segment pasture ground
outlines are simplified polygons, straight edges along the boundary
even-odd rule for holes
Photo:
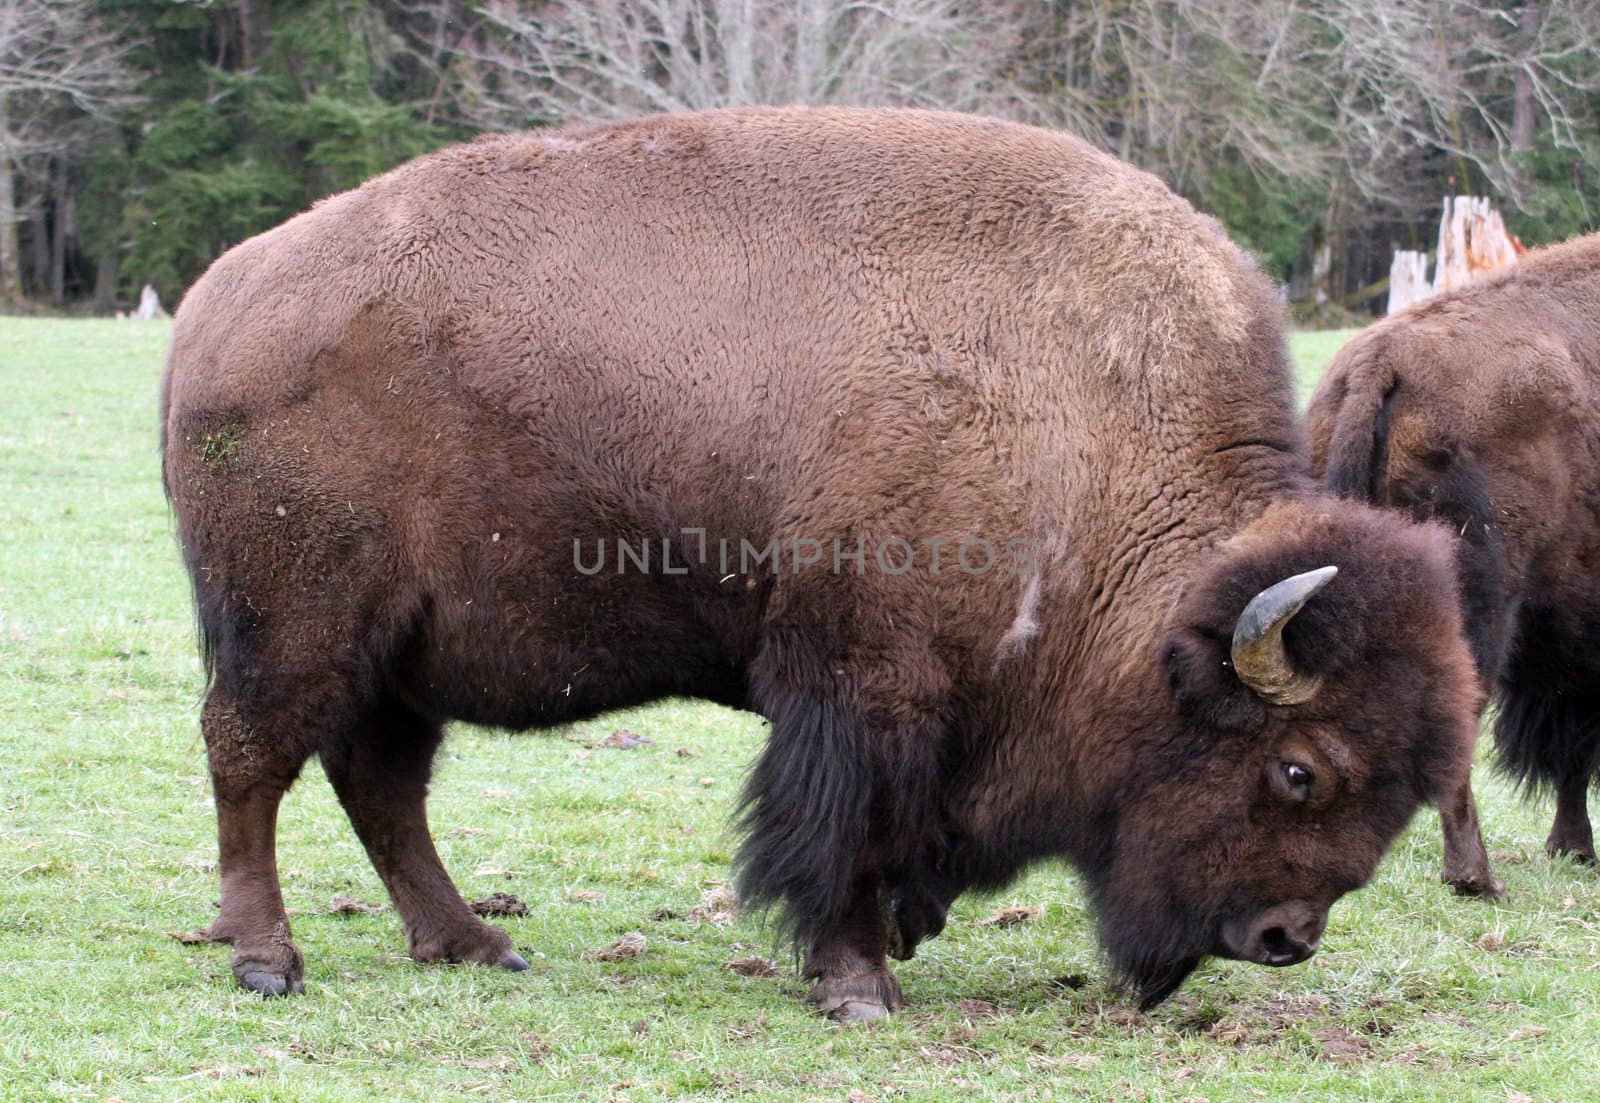
[[[797,999],[805,987],[753,918],[721,923],[693,911],[729,874],[728,811],[764,730],[755,716],[676,701],[533,738],[457,728],[442,753],[431,809],[443,857],[469,898],[512,892],[530,911],[502,921],[535,967],[523,975],[410,963],[394,913],[319,770],[312,765],[282,810],[279,862],[308,972],[304,998],[266,1002],[233,985],[225,946],[187,945],[169,936],[210,922],[217,893],[214,826],[196,712],[200,683],[189,604],[157,475],[155,400],[165,324],[0,319],[0,1031],[0,1100],[370,1100],[939,1099],[1585,1101],[1600,1095],[1600,874],[1542,854],[1548,808],[1528,808],[1486,770],[1478,782],[1487,837],[1512,897],[1503,907],[1454,898],[1440,885],[1437,817],[1420,814],[1371,886],[1336,907],[1323,951],[1304,967],[1277,971],[1215,961],[1154,1014],[1138,1015],[1106,985],[1080,890],[1064,867],[1043,867],[1002,893],[959,900],[946,932],[900,969],[909,1010],[884,1025],[844,1029],[819,1020]],[[607,962],[584,957],[637,930],[646,939],[641,957]],[[1309,379],[1337,340],[1317,334],[1296,339]],[[741,976],[727,962],[776,957],[775,975]],[[628,750],[598,744],[623,729],[654,741]],[[982,921],[1012,905],[1038,911],[1012,926]]]

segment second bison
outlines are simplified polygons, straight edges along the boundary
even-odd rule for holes
[[[1513,265],[1377,323],[1342,348],[1311,400],[1307,428],[1315,470],[1339,493],[1445,522],[1458,534],[1464,620],[1482,676],[1500,694],[1495,736],[1500,766],[1533,790],[1553,789],[1557,806],[1547,850],[1593,862],[1596,853],[1586,806],[1587,789],[1600,775],[1600,234],[1532,252]]]

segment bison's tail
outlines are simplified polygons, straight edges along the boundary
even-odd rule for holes
[[[1359,340],[1352,346],[1345,347],[1329,369],[1332,386],[1315,399],[1308,418],[1314,423],[1327,422],[1327,443],[1322,465],[1325,485],[1341,496],[1377,502],[1387,464],[1389,422],[1400,382],[1370,342]]]
[[[1546,792],[1571,779],[1595,779],[1600,773],[1600,701],[1586,693],[1546,695],[1530,693],[1510,686],[1502,692],[1495,728],[1496,768],[1513,781],[1530,797]]]
[[[190,582],[190,592],[195,615],[198,652],[204,675],[202,692],[209,690],[216,681],[219,663],[240,652],[239,637],[250,629],[249,623],[239,623],[241,610],[230,608],[226,589],[227,561],[216,548],[210,556],[205,555],[208,533],[218,526],[204,497],[193,500],[187,492],[189,457],[173,455],[171,451],[185,447],[180,435],[178,440],[163,440],[163,478],[169,503],[174,512],[179,551]]]
[[[183,504],[176,495],[182,475],[176,470],[186,458],[178,454],[169,423],[173,407],[174,378],[178,368],[174,342],[169,348],[158,389],[159,447],[162,488],[170,508],[174,513],[179,550],[190,581],[190,593],[195,612],[198,651],[203,671],[203,692],[210,689],[215,679],[219,640],[222,630],[219,601],[207,595],[216,593],[214,588],[206,585],[202,566],[196,557],[194,525],[185,523]]]
[[[855,859],[864,845],[873,789],[866,729],[838,703],[799,693],[780,694],[762,703],[772,726],[767,745],[748,778],[737,815],[737,825],[746,835],[737,857],[739,897],[756,908],[780,905],[782,932],[800,948],[806,948],[847,908]]]

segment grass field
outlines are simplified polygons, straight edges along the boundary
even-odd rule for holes
[[[1153,1014],[1136,1014],[1105,984],[1082,894],[1067,869],[1045,866],[1000,894],[959,900],[947,931],[899,969],[909,1009],[886,1024],[846,1029],[819,1020],[796,998],[805,988],[757,922],[701,920],[692,909],[728,876],[727,813],[764,730],[754,716],[678,701],[535,738],[458,728],[444,748],[431,807],[443,857],[470,899],[501,891],[521,897],[530,914],[502,921],[534,968],[526,974],[411,964],[394,914],[320,772],[313,765],[284,806],[279,837],[285,892],[308,968],[305,997],[266,1002],[235,987],[224,946],[186,945],[168,936],[210,922],[217,894],[214,825],[196,716],[200,685],[188,601],[157,476],[155,396],[165,325],[4,319],[0,324],[0,1025],[0,1100],[653,1100],[667,1097],[862,1100],[932,1099],[1589,1101],[1600,1095],[1600,875],[1542,854],[1548,809],[1526,807],[1486,771],[1479,782],[1486,832],[1511,898],[1503,907],[1452,898],[1440,884],[1436,816],[1422,813],[1369,887],[1336,906],[1322,952],[1305,966],[1279,971],[1214,961]],[[646,940],[641,957],[608,963],[583,956],[637,930]],[[1308,374],[1333,351],[1328,338],[1296,340]],[[619,728],[654,740],[634,750],[589,746]],[[777,956],[776,975],[744,977],[725,962]],[[1012,927],[979,922],[1009,904],[1040,909]]]

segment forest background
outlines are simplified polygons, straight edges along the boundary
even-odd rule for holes
[[[903,104],[978,111],[1067,129],[1152,172],[1221,221],[1282,283],[1302,322],[1349,322],[1347,311],[1376,310],[1393,249],[1431,246],[1444,194],[1488,195],[1530,247],[1600,227],[1600,0],[1482,3],[1475,0],[982,0],[546,0],[0,0],[0,311],[106,312],[131,306],[146,282],[171,304],[216,256],[235,243],[410,157],[478,133],[644,113],[750,103]]]

